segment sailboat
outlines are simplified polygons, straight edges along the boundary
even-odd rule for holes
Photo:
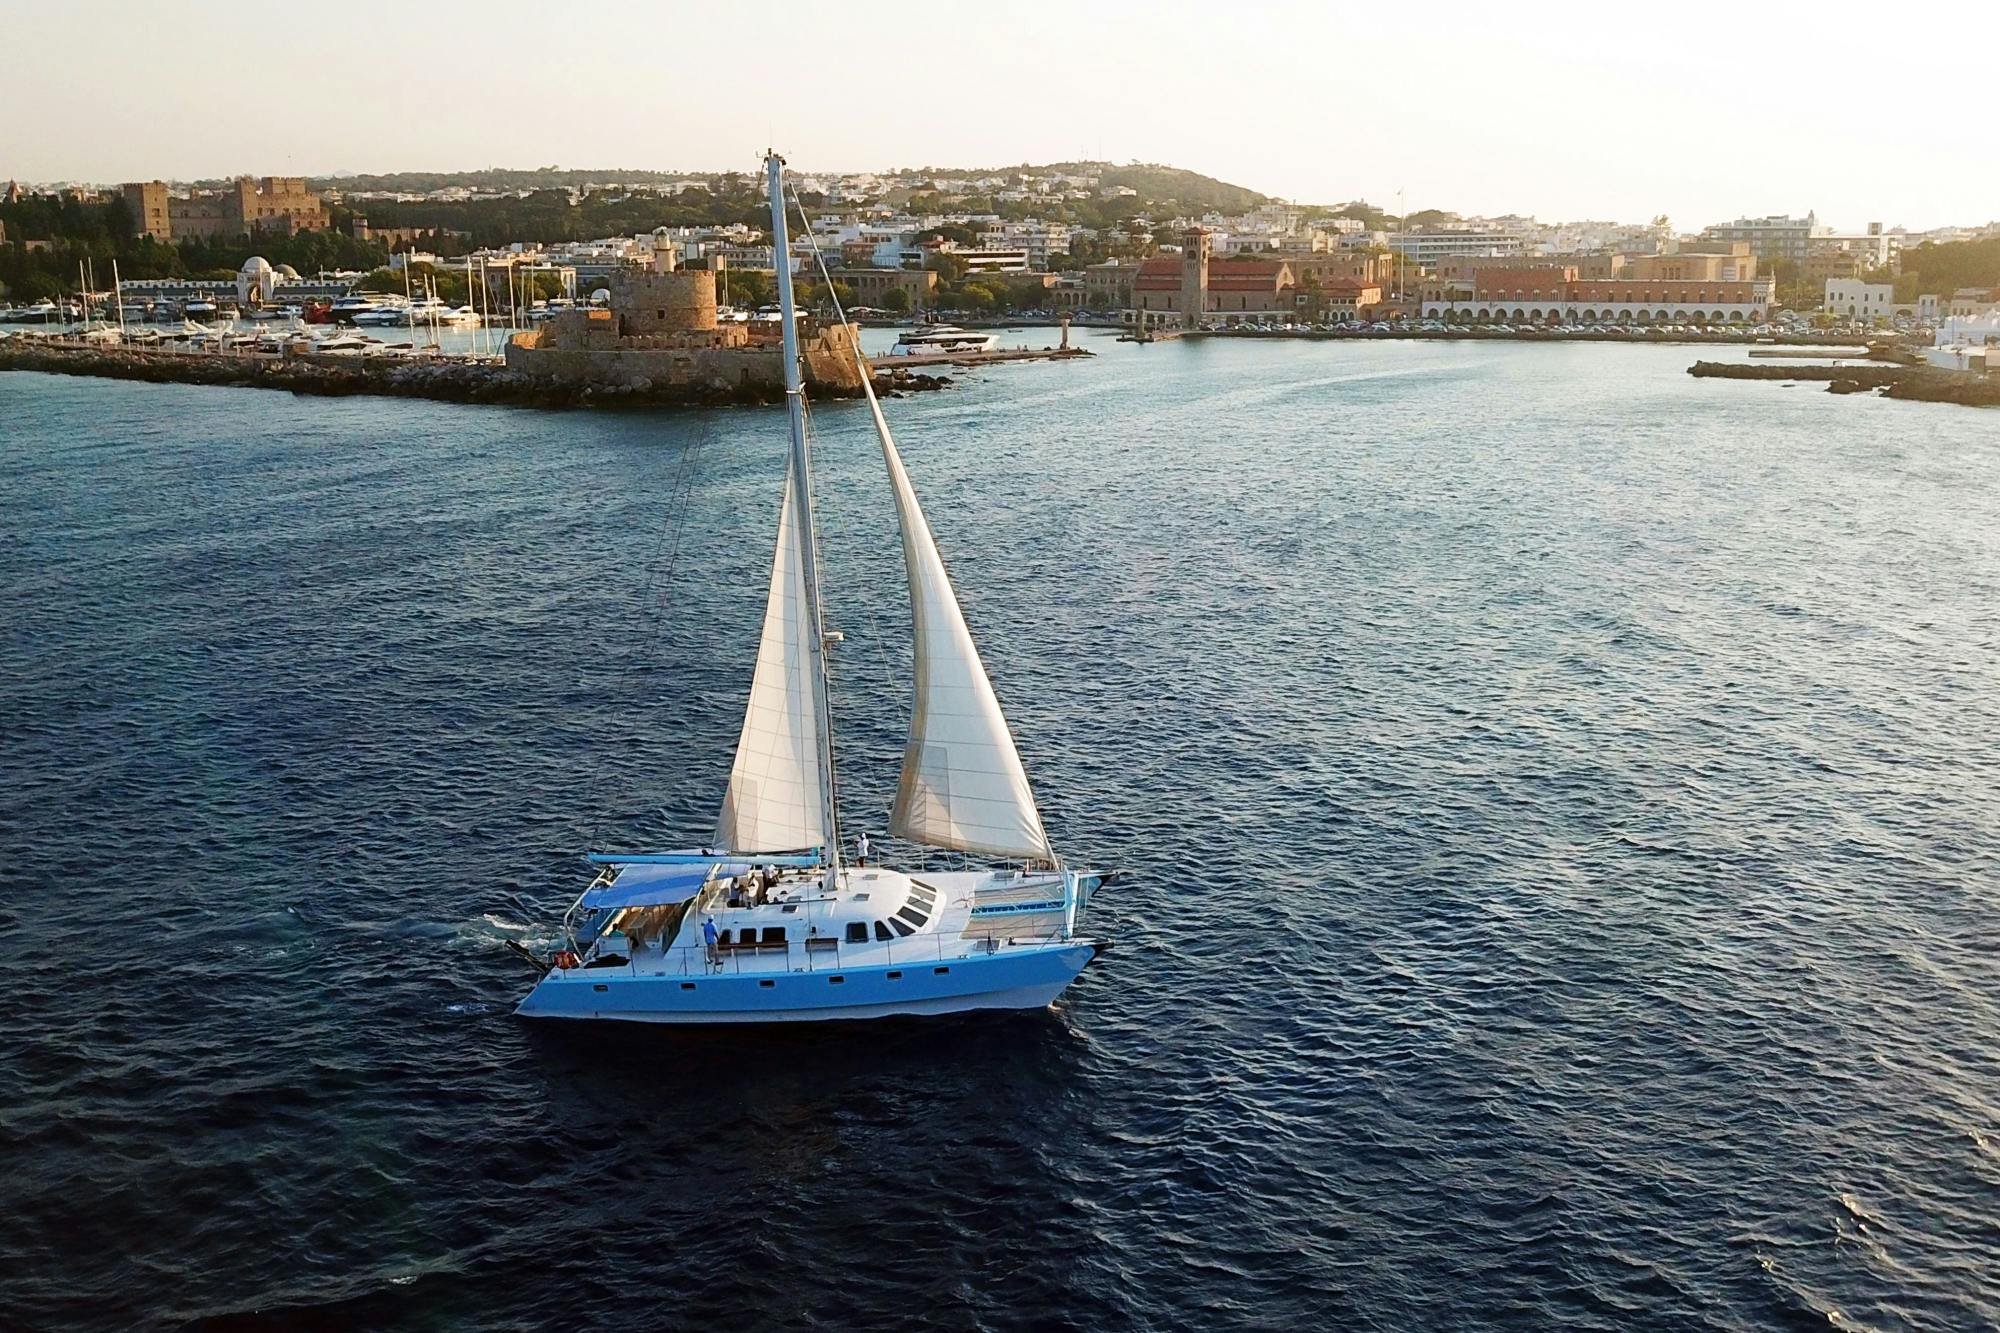
[[[1032,788],[864,365],[862,380],[899,518],[914,630],[914,710],[888,830],[902,843],[1004,863],[984,869],[902,869],[842,854],[827,657],[842,637],[824,626],[815,533],[812,458],[805,413],[792,273],[782,261],[776,271],[791,446],[762,631],[739,742],[715,827],[703,845],[679,851],[590,852],[597,873],[565,916],[561,941],[548,959],[515,944],[543,973],[516,1012],[534,1018],[691,1024],[784,1023],[1045,1008],[1105,947],[1079,928],[1087,898],[1113,876],[1067,866],[1050,845]],[[789,255],[782,158],[765,157],[775,255]]]

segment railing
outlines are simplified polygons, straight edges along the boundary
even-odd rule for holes
[[[865,967],[892,967],[900,963],[942,962],[996,954],[1015,944],[1043,946],[1060,941],[1060,936],[1005,941],[989,936],[971,937],[925,932],[891,941],[848,942],[829,936],[788,940],[782,945],[720,946],[712,963],[704,946],[680,946],[669,949],[641,948],[623,964],[565,969],[562,973],[586,978],[601,973],[635,978],[657,976],[774,975],[836,971]]]

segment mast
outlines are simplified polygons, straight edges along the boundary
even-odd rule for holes
[[[841,861],[841,842],[834,781],[833,752],[824,623],[817,564],[817,537],[795,307],[782,174],[783,159],[769,150],[765,161],[771,218],[775,277],[779,296],[783,362],[791,441],[789,476],[796,518],[803,532],[800,550],[809,631],[808,656],[819,752],[819,779],[826,824],[827,888],[837,886]]]

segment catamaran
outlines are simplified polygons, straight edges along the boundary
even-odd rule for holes
[[[1079,929],[1080,912],[1111,875],[1067,866],[1052,847],[1019,754],[863,364],[861,376],[899,518],[914,629],[915,707],[888,829],[902,843],[1010,863],[991,868],[931,870],[844,859],[836,790],[828,656],[842,637],[825,626],[821,603],[811,450],[804,403],[792,274],[782,263],[776,273],[791,446],[765,612],[744,721],[717,823],[705,845],[687,850],[589,853],[598,872],[565,916],[560,944],[547,960],[516,944],[544,973],[516,1010],[525,1017],[693,1024],[821,1021],[1048,1007],[1105,946]],[[782,160],[773,152],[765,162],[775,254],[789,254]]]

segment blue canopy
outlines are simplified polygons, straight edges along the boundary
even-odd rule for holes
[[[679,903],[695,896],[712,873],[728,876],[746,873],[752,866],[747,862],[707,862],[699,864],[624,864],[614,884],[589,889],[582,897],[582,906],[594,908],[618,908],[637,905],[651,906]]]

